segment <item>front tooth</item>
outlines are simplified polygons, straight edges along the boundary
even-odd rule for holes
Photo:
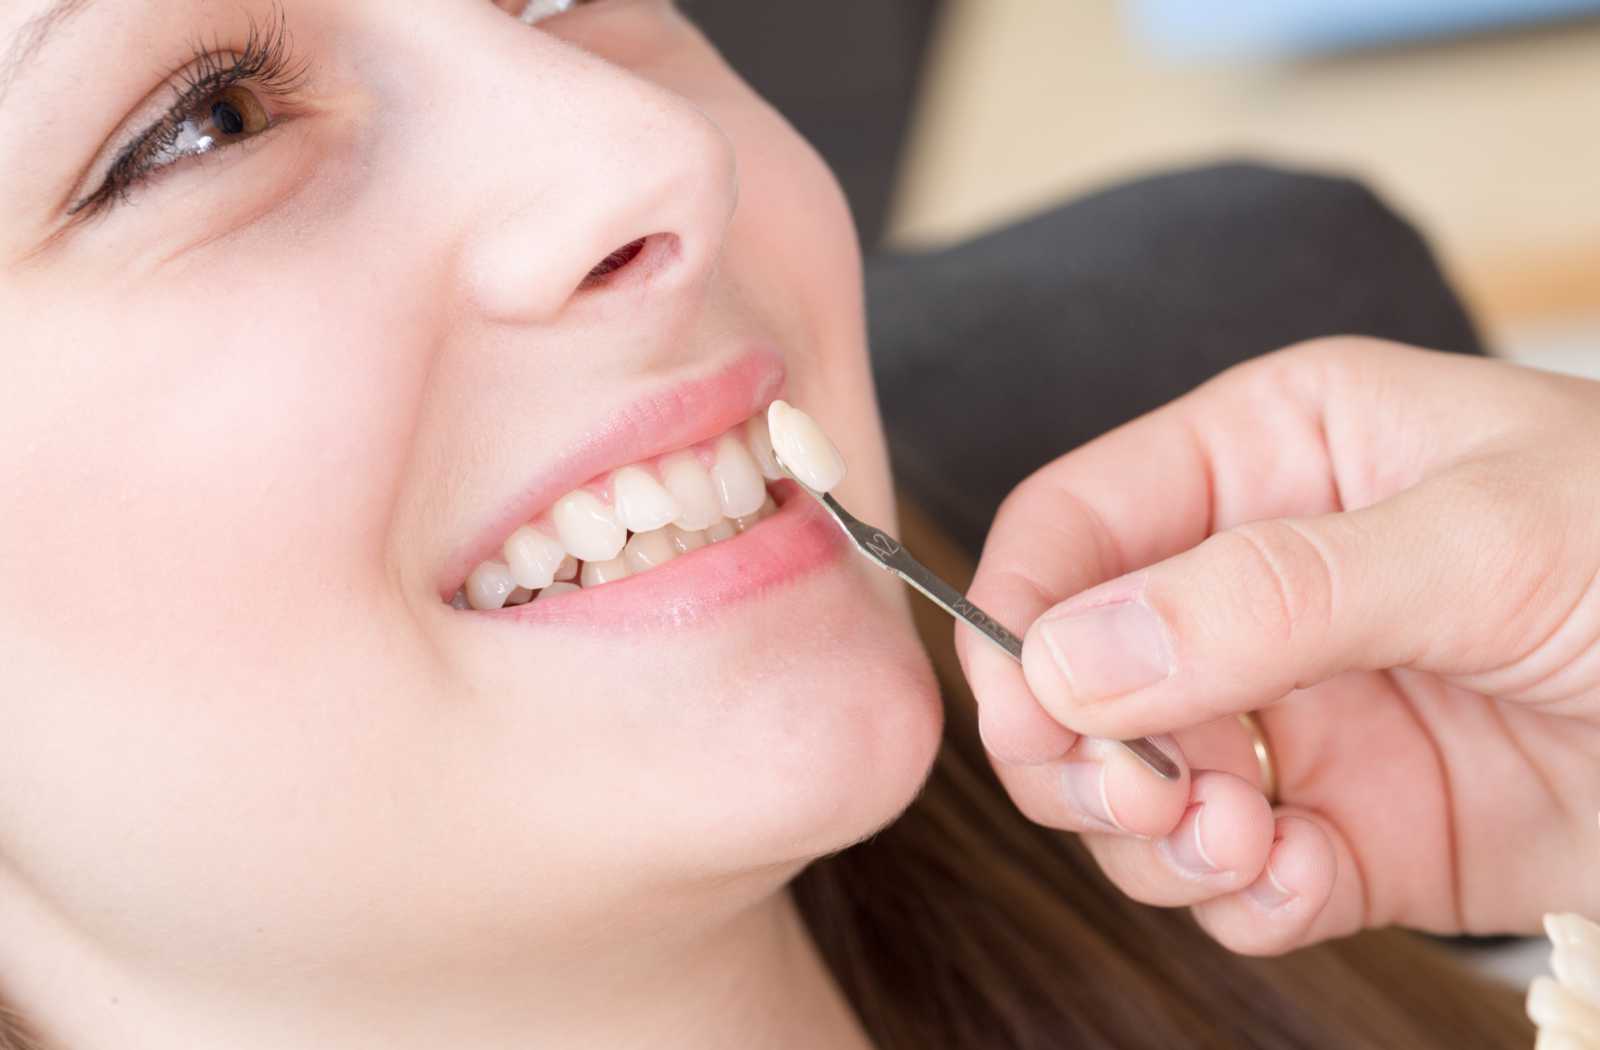
[[[686,531],[675,525],[668,525],[666,531],[677,551],[682,554],[703,548],[708,545],[708,540],[703,531]]]
[[[636,533],[644,533],[658,529],[675,520],[681,514],[678,502],[648,471],[635,465],[618,471],[613,477],[613,497],[618,518],[627,529]]]
[[[579,571],[579,562],[570,555],[566,555],[555,572],[554,577],[555,582],[570,582],[577,579]]]
[[[841,455],[816,422],[805,413],[780,400],[769,406],[769,429],[775,450],[783,465],[809,488],[826,493],[838,485],[845,475],[845,465]]]
[[[576,584],[558,581],[542,589],[535,598],[534,602],[581,590]]]
[[[513,577],[520,587],[537,591],[554,581],[556,571],[567,554],[559,542],[528,525],[524,525],[516,530],[506,542],[503,551]]]
[[[724,436],[717,445],[711,475],[718,494],[722,516],[733,519],[751,514],[758,510],[766,494],[765,485],[757,464],[742,441],[730,433]]]
[[[586,561],[582,568],[580,580],[582,587],[588,588],[623,579],[631,574],[629,568],[624,559],[619,557],[602,561]]]
[[[532,598],[534,593],[532,589],[523,586],[519,586],[511,592],[506,602],[506,606],[516,606],[528,603]]]
[[[693,453],[685,451],[666,456],[660,463],[660,472],[664,486],[680,506],[681,510],[674,523],[683,529],[691,531],[704,529],[722,518],[719,498],[710,477]]]
[[[775,454],[765,414],[759,414],[751,419],[747,425],[747,438],[750,450],[761,471],[764,478],[768,480],[780,480],[785,476]]]
[[[631,573],[641,573],[675,559],[680,554],[667,530],[639,533],[631,538],[624,552],[624,560]]]
[[[776,504],[769,495],[764,500],[762,505],[753,513],[735,519],[735,525],[740,534],[759,522],[775,514],[777,510]]]
[[[708,542],[714,543],[729,539],[738,534],[738,530],[733,521],[721,519],[704,531]]]
[[[503,608],[517,585],[506,564],[494,561],[488,561],[479,565],[468,578],[466,585],[467,600],[473,609],[481,611],[491,611]]]
[[[611,560],[621,552],[626,540],[626,530],[610,507],[586,490],[576,490],[555,503],[552,515],[561,543],[573,556],[586,562]]]

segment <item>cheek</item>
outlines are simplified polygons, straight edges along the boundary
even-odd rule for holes
[[[315,797],[338,790],[337,763],[359,768],[365,746],[336,743],[380,736],[360,713],[381,661],[404,659],[392,612],[383,623],[385,528],[406,444],[407,409],[421,372],[387,333],[371,331],[359,290],[340,288],[336,274],[301,273],[306,282],[323,279],[322,294],[278,283],[269,300],[243,293],[235,303],[199,284],[87,311],[38,301],[9,315],[54,320],[22,331],[12,358],[18,379],[0,405],[0,467],[16,499],[0,521],[1,724],[0,852],[57,866],[42,885],[80,887],[87,872],[123,871],[130,916],[161,896],[140,877],[162,878],[162,867],[221,875],[234,864],[270,872],[273,830],[308,813]]]
[[[254,635],[255,645],[227,647],[242,652],[269,650],[263,631],[289,629],[313,597],[345,591],[357,576],[370,584],[381,569],[385,522],[401,469],[408,415],[426,360],[408,361],[399,344],[370,329],[357,294],[341,296],[335,277],[331,295],[279,286],[268,303],[251,296],[221,303],[211,289],[180,287],[157,302],[120,303],[98,312],[116,324],[73,323],[68,310],[35,312],[70,319],[50,330],[24,333],[25,345],[49,348],[35,354],[38,378],[21,390],[22,441],[5,445],[26,454],[3,465],[17,489],[17,513],[6,517],[7,549],[29,554],[6,564],[8,625],[24,635],[42,625],[67,657],[158,659],[153,665],[117,671],[159,673],[175,652],[202,659],[199,648],[227,635]],[[67,367],[38,359],[61,352],[81,356]],[[45,371],[74,383],[71,391],[49,389]],[[139,637],[139,653],[120,640]],[[318,305],[339,301],[338,312]]]
[[[785,353],[793,364],[789,398],[819,418],[845,454],[851,470],[838,496],[861,517],[890,525],[894,520],[892,488],[865,340],[860,248],[848,206],[838,182],[815,151],[769,107],[740,84],[721,95],[707,108],[736,142],[740,167],[740,202],[725,250],[725,275],[782,337]]]
[[[740,203],[728,244],[728,254],[738,262],[734,273],[758,273],[764,278],[756,292],[767,315],[784,319],[812,337],[807,352],[860,356],[861,264],[857,239],[843,191],[816,153],[774,114],[762,121],[759,111],[736,125],[740,166]]]

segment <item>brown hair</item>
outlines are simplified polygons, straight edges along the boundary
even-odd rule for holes
[[[918,622],[946,691],[948,728],[935,769],[922,795],[899,821],[870,840],[811,866],[794,884],[800,908],[829,966],[880,1050],[1172,1050],[1176,1048],[1379,1050],[1383,1048],[1526,1048],[1535,1037],[1519,992],[1464,970],[1435,946],[1403,931],[1375,931],[1268,960],[1233,955],[1206,936],[1184,911],[1155,909],[1134,903],[1110,885],[1075,837],[1032,825],[1011,805],[983,756],[972,705],[955,664],[949,621],[919,602]],[[906,542],[950,579],[965,581],[971,564],[914,511],[907,510]],[[0,1050],[46,1050],[1,1004]]]

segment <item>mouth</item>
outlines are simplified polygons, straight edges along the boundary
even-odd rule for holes
[[[612,469],[572,489],[510,531],[487,557],[476,563],[449,601],[456,609],[490,613],[556,602],[578,593],[608,588],[737,539],[780,513],[780,503],[787,505],[796,493],[793,484],[786,481],[774,455],[765,417],[768,397],[753,414],[711,438]]]

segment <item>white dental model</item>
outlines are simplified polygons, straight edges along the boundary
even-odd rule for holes
[[[1545,916],[1545,927],[1553,946],[1551,964],[1555,977],[1540,976],[1533,981],[1527,997],[1527,1010],[1530,1017],[1541,1029],[1537,1046],[1542,1050],[1579,1050],[1600,1045],[1600,926],[1575,914],[1550,914]]]
[[[797,480],[819,493],[829,492],[843,480],[846,470],[842,456],[820,427],[810,416],[781,400],[772,403],[768,411],[768,428],[773,446],[779,458]]]

